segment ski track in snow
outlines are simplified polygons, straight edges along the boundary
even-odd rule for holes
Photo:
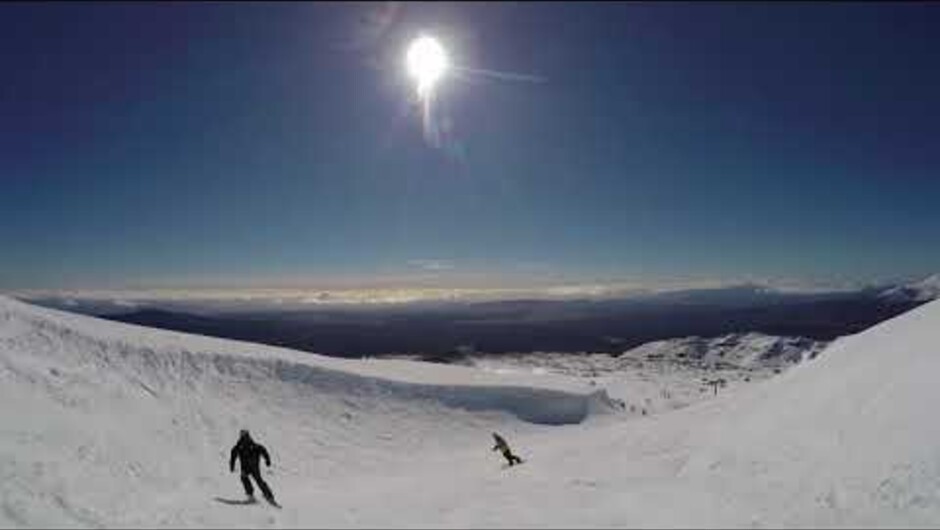
[[[608,398],[607,388],[639,400],[659,392],[654,373],[645,387],[636,380],[597,380],[594,387],[584,378],[396,361],[336,359],[278,348],[132,326],[36,307],[0,296],[0,527],[575,527],[937,526],[940,518],[940,426],[933,411],[937,386],[940,303],[933,302],[857,335],[838,340],[815,360],[804,362],[769,380],[731,386],[712,399],[686,399],[676,411],[665,406],[646,417],[624,412]],[[228,452],[243,426],[271,451],[273,467],[262,471],[284,509],[259,504],[232,506],[214,499],[243,499],[239,476],[228,471]],[[489,436],[499,430],[527,463],[506,470]]]

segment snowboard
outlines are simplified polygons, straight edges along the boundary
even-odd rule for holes
[[[258,500],[253,498],[240,500],[231,499],[227,499],[219,497],[215,497],[216,501],[224,504],[233,505],[241,505],[246,506],[259,504]],[[269,504],[274,507],[278,509],[282,509],[282,506],[272,499],[266,499]]]

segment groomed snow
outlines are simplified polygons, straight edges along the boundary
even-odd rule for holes
[[[940,336],[940,302],[931,303],[860,334],[837,341],[815,360],[803,363],[768,381],[729,388],[713,400],[659,415],[638,418],[615,411],[605,393],[577,378],[487,371],[404,361],[342,360],[276,348],[126,325],[35,307],[0,296],[0,527],[323,527],[878,526],[938,526],[940,520],[940,423],[935,418]],[[243,426],[270,449],[275,464],[268,478],[284,508],[278,511],[266,505],[232,506],[215,500],[243,498],[238,478],[227,471],[228,451]],[[508,470],[490,449],[490,431],[501,432],[528,463]]]

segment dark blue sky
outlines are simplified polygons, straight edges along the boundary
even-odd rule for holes
[[[940,67],[940,6],[927,3],[715,3],[575,3],[537,4],[133,4],[0,4],[0,213],[0,289],[352,281],[395,283],[428,276],[458,285],[555,280],[782,277],[811,280],[865,280],[925,275],[940,268]],[[421,29],[439,36],[456,65],[540,75],[544,83],[449,75],[438,89],[435,117],[452,125],[444,147],[426,144],[403,63],[405,44]]]

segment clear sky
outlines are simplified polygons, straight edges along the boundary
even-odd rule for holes
[[[478,286],[534,282],[701,277],[865,280],[925,275],[940,270],[940,5],[928,3],[740,3],[274,4],[174,3],[146,4],[1,4],[0,26],[0,289],[220,285],[379,285],[414,282]],[[438,36],[457,66],[540,76],[540,82],[475,74],[449,75],[439,85],[432,114],[447,133],[438,147],[427,144],[404,63],[405,44],[421,30]]]

